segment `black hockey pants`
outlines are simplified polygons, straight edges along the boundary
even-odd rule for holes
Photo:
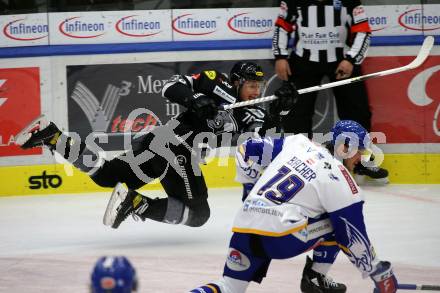
[[[201,226],[207,221],[210,215],[210,211],[207,199],[208,195],[206,185],[198,163],[199,154],[192,147],[195,132],[184,141],[180,140],[190,129],[183,124],[179,124],[171,133],[168,125],[158,127],[153,131],[142,137],[140,142],[133,142],[134,148],[126,154],[106,162],[91,178],[100,186],[113,187],[119,182],[123,182],[131,189],[137,189],[157,178],[161,183],[169,198],[152,200],[152,206],[147,209],[145,217],[158,221],[164,221],[178,223],[180,215],[176,218],[176,213],[183,213],[182,205],[189,210],[188,221],[182,224],[190,226]],[[173,215],[171,219],[166,219],[169,214]]]

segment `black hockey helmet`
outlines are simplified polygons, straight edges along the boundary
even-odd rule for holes
[[[233,84],[235,81],[239,81],[241,85],[244,81],[250,80],[259,81],[264,81],[264,75],[263,71],[261,67],[255,63],[251,62],[246,62],[240,61],[235,64],[231,70],[230,75],[230,80]]]

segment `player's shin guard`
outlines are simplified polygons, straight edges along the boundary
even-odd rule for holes
[[[334,262],[340,250],[340,248],[336,245],[329,245],[332,243],[326,242],[322,242],[319,246],[315,247],[313,251],[313,264],[312,269],[317,272],[326,275],[330,269]]]
[[[166,208],[162,221],[166,223],[173,224],[179,224],[188,226],[193,227],[199,227],[206,223],[209,218],[210,214],[210,209],[207,201],[201,201],[197,204],[193,204],[191,208],[186,205],[178,199],[172,197],[168,197]]]
[[[329,277],[323,274],[317,272],[312,269],[313,261],[307,256],[306,262],[305,269],[304,267],[301,283],[301,292],[306,293],[345,293],[347,289],[345,285],[334,281]]]

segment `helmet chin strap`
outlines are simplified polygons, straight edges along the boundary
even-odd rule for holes
[[[239,85],[238,83],[237,90],[237,96],[240,101],[242,100],[241,95],[241,91],[243,86],[246,81],[244,78],[240,78],[238,81]]]

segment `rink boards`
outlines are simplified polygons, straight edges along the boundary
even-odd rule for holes
[[[163,99],[161,95],[161,88],[168,78],[176,72],[189,73],[205,68],[215,68],[226,73],[234,62],[241,59],[259,61],[266,72],[269,85],[263,95],[271,95],[278,85],[274,73],[270,49],[254,49],[250,50],[160,52],[121,54],[2,59],[1,80],[6,80],[2,86],[0,110],[2,114],[2,123],[0,147],[0,167],[1,195],[89,192],[99,190],[87,176],[75,170],[73,176],[69,176],[49,152],[43,152],[39,149],[24,152],[15,145],[15,136],[27,123],[43,112],[65,131],[78,133],[82,137],[91,132],[106,132],[102,146],[105,151],[121,150],[123,146],[124,126],[128,121],[132,121],[132,131],[138,131],[154,122],[156,126],[164,123],[184,109]],[[436,46],[426,64],[417,70],[366,82],[373,113],[373,131],[385,133],[385,141],[381,135],[376,136],[385,153],[384,167],[389,169],[391,183],[440,183],[440,121],[438,117],[440,110],[440,49]],[[372,47],[364,67],[365,72],[373,72],[407,64],[417,54],[418,46],[400,47]],[[214,161],[204,167],[204,174],[209,187],[237,186],[233,179],[235,171],[232,156],[226,166],[218,166]],[[315,132],[321,133],[329,129],[337,118],[335,104],[328,98],[329,92],[322,92],[318,100]],[[95,118],[77,96],[88,102],[103,106],[105,99],[113,115]],[[133,109],[145,109],[140,117],[130,118]],[[160,188],[157,183],[148,188]]]
[[[112,189],[102,188],[98,186],[85,174],[73,168],[69,165],[55,164],[48,165],[16,166],[4,167],[0,167],[0,178],[2,178],[2,196],[46,194],[56,194],[92,192],[110,192]],[[390,182],[397,184],[439,184],[440,164],[440,154],[386,154],[383,166],[390,171]],[[235,171],[235,164],[233,156],[225,158],[215,158],[206,165],[202,165],[202,171],[207,184],[209,188],[235,187],[240,185],[234,181]],[[143,190],[155,190],[161,188],[159,181],[154,181],[145,186]]]

